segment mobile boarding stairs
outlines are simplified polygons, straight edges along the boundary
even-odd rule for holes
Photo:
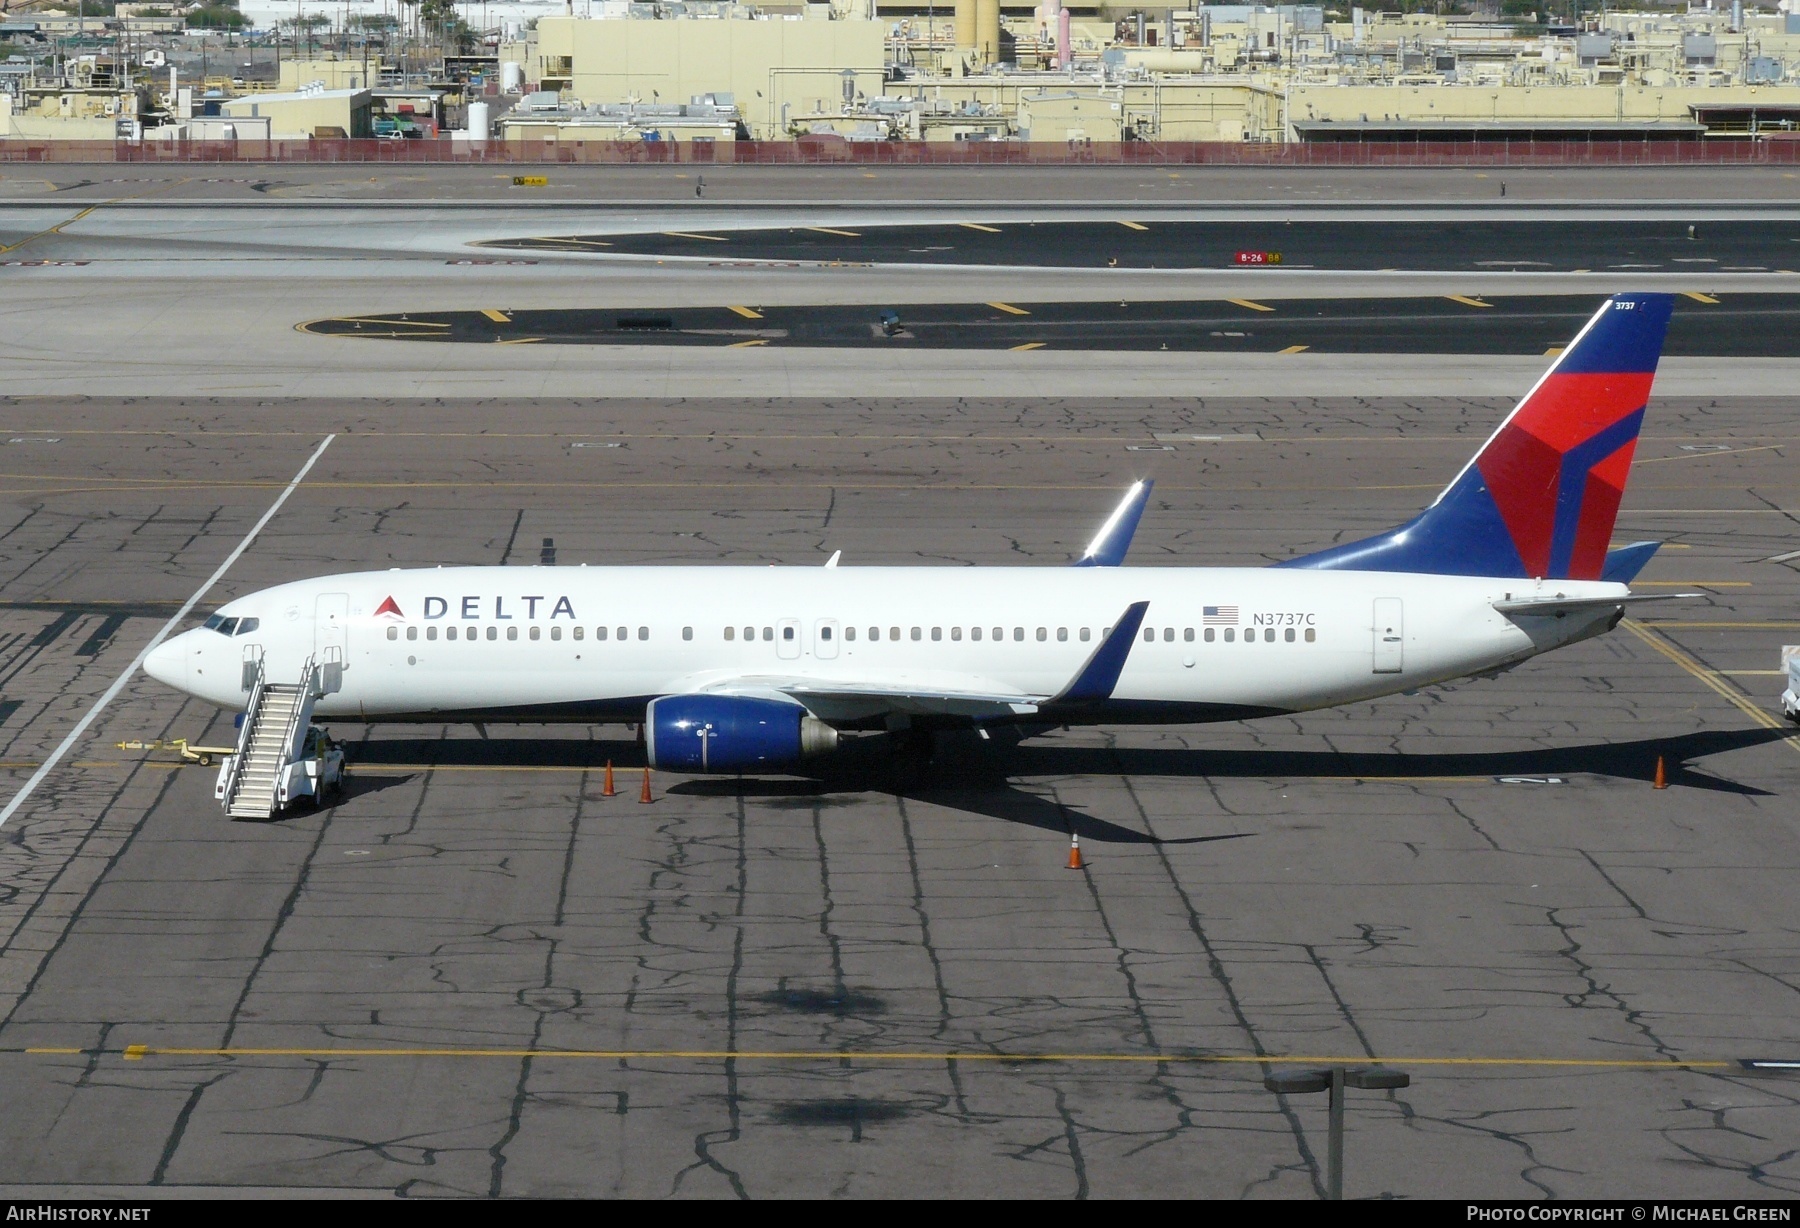
[[[323,664],[309,657],[294,684],[270,681],[261,652],[247,655],[243,665],[243,685],[250,695],[234,753],[223,760],[214,795],[230,818],[267,820],[303,797],[317,802],[342,788],[344,753],[323,731],[310,723],[316,700],[342,688],[343,663],[336,653],[331,651]]]

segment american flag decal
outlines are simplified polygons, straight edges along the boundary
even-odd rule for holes
[[[1236,626],[1239,620],[1239,607],[1235,605],[1203,606],[1203,626]]]

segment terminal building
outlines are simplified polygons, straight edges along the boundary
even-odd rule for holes
[[[1786,140],[1800,135],[1800,0],[1780,0],[1795,12],[1743,4],[1608,12],[1560,25],[1538,12],[1500,19],[1497,0],[1467,0],[1474,14],[1432,15],[1296,4],[1160,8],[971,0],[852,0],[747,5],[725,0],[578,0],[532,21],[497,26],[473,53],[446,55],[426,74],[386,47],[356,46],[282,61],[276,82],[184,85],[145,50],[169,32],[113,41],[138,53],[43,54],[44,39],[23,33],[0,81],[0,139],[234,139],[433,138],[530,143],[1023,142],[1069,146],[1139,142],[1222,144]]]

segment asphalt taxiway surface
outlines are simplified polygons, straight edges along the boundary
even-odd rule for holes
[[[773,346],[852,347],[902,353],[910,350],[1210,352],[1228,354],[1353,354],[1384,352],[1418,355],[1551,355],[1559,352],[1605,300],[1604,296],[1532,296],[1511,298],[1446,295],[1420,299],[1388,298],[1059,303],[1004,302],[814,307],[735,306],[676,310],[484,310],[333,317],[301,323],[300,331],[314,336],[458,346],[474,344],[628,346],[665,345],[741,348]],[[1663,353],[1672,357],[1800,357],[1800,296],[1755,294],[1731,299],[1690,291],[1671,323]]]
[[[1617,536],[1668,540],[1643,589],[1707,593],[1509,674],[1329,713],[1212,727],[1059,732],[1015,746],[950,742],[933,768],[913,773],[865,743],[829,774],[748,782],[656,776],[654,805],[637,804],[636,745],[621,729],[342,727],[356,766],[343,803],[264,824],[226,822],[211,799],[213,773],[112,746],[126,738],[225,738],[230,721],[139,676],[125,686],[0,840],[0,1185],[45,1190],[285,1188],[409,1194],[1314,1196],[1320,1191],[1324,1104],[1262,1090],[1266,1070],[1334,1057],[1407,1069],[1413,1086],[1350,1101],[1349,1195],[1782,1197],[1796,1192],[1800,1091],[1790,1079],[1743,1074],[1738,1059],[1793,1057],[1797,747],[1773,712],[1796,596],[1795,414],[1789,400],[1699,395],[1654,402]],[[1144,566],[1269,561],[1399,522],[1455,473],[1511,399],[1222,397],[582,400],[9,399],[0,458],[0,753],[10,794],[242,539],[328,433],[334,442],[200,608],[301,574],[439,563],[587,562],[892,563],[1062,565],[1133,476],[1159,480],[1131,560]],[[1064,869],[1070,830],[1081,834],[1087,869]],[[600,796],[606,761],[623,770],[619,797]]]

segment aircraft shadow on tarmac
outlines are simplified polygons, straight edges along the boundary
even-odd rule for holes
[[[1529,784],[1582,775],[1651,783],[1661,756],[1669,786],[1748,796],[1771,796],[1769,791],[1699,770],[1696,761],[1781,740],[1791,735],[1781,728],[1754,727],[1612,743],[1468,753],[1349,753],[1317,751],[1076,747],[956,735],[940,737],[938,753],[930,762],[890,752],[885,737],[858,738],[830,760],[782,778],[724,777],[683,780],[666,791],[677,796],[742,798],[806,808],[852,805],[857,796],[887,796],[949,808],[1104,843],[1186,844],[1245,838],[1251,833],[1162,839],[1070,808],[1014,779],[1120,775],[1196,779],[1338,780],[1360,782],[1480,778]],[[600,771],[609,761],[621,772],[642,770],[644,750],[634,741],[491,738],[483,739],[383,739],[351,744],[352,799],[376,787],[367,775],[357,782],[355,767],[554,767]],[[385,779],[379,788],[402,783],[411,776]],[[634,782],[622,779],[618,788],[625,793]]]

